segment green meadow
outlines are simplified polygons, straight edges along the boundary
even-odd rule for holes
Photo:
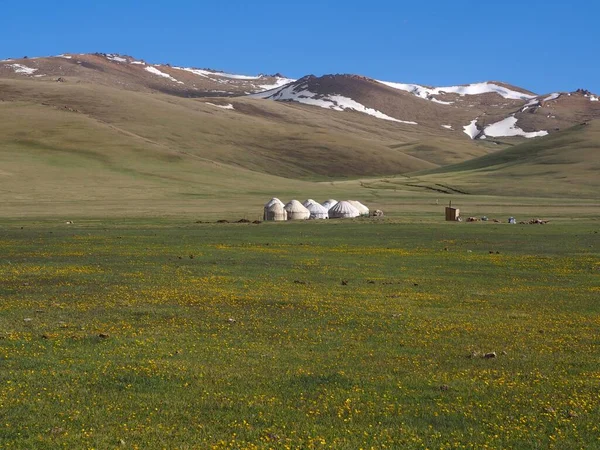
[[[167,449],[455,449],[580,449],[600,448],[600,280],[599,221],[589,217],[576,221],[558,220],[546,225],[510,225],[503,223],[444,223],[438,218],[422,222],[402,219],[250,224],[207,224],[188,219],[77,220],[71,225],[49,220],[2,220],[0,233],[0,449],[94,448]]]
[[[483,122],[522,108],[513,102],[437,106],[408,94],[372,90],[375,83],[337,76],[358,101],[376,92],[376,100],[395,107],[399,117],[414,117],[419,125],[385,121],[361,113],[243,97],[215,99],[225,110],[205,100],[149,92],[143,79],[127,75],[117,63],[104,61],[96,70],[83,66],[58,83],[50,77],[0,80],[0,449],[581,449],[600,448],[600,163],[600,124],[593,104],[580,91],[519,116],[528,132],[539,119],[552,134],[538,139],[468,139],[462,128],[476,116]],[[274,195],[282,199],[356,199],[385,213],[385,218],[295,223],[234,223],[261,220],[264,204]],[[489,216],[489,222],[444,223],[444,208],[451,201],[463,218]],[[551,221],[546,225],[506,224],[511,215],[519,222],[538,218]]]

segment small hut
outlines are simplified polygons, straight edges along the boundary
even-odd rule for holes
[[[273,205],[278,204],[283,208],[284,207],[284,203],[280,200],[277,198],[272,198],[269,202],[264,205],[264,211],[263,218],[265,221],[270,220],[287,220],[285,219],[270,219],[268,218],[269,212],[273,212],[274,210],[272,207]]]
[[[267,221],[283,221],[287,220],[288,216],[287,212],[281,204],[277,203],[274,203],[268,207],[265,207],[264,220]]]
[[[325,207],[318,203],[313,201],[313,202],[308,204],[307,208],[310,212],[310,219],[327,219],[329,218],[328,211]]]
[[[360,216],[360,212],[353,205],[346,201],[341,201],[333,206],[333,207],[329,209],[328,213],[330,218],[352,218]]]
[[[348,200],[348,202],[358,210],[361,216],[369,216],[370,214],[369,208],[364,205],[358,201],[354,200]]]
[[[460,216],[460,211],[458,208],[454,208],[452,207],[452,203],[450,202],[448,207],[445,208],[445,220],[448,221],[458,221]]]
[[[338,201],[334,199],[329,199],[322,203],[322,206],[329,210],[330,209],[338,203]]]
[[[305,207],[297,200],[292,200],[286,204],[284,208],[287,212],[287,220],[306,220],[310,218],[310,211]]]

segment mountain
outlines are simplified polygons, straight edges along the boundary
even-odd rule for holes
[[[449,132],[460,130],[469,138],[481,140],[488,139],[500,144],[508,138],[530,138],[541,137],[578,123],[600,117],[600,102],[595,94],[582,90],[571,93],[556,93],[540,96],[516,87],[497,82],[487,82],[468,85],[433,88],[416,85],[379,81],[355,75],[329,75],[322,77],[307,76],[295,82],[264,92],[253,94],[253,97],[279,101],[295,102],[340,111],[358,111],[385,120],[431,128],[445,128]]]
[[[295,81],[279,74],[250,76],[231,74],[209,69],[175,67],[165,64],[150,64],[129,56],[99,53],[82,55],[70,54],[44,58],[23,58],[0,61],[0,197],[5,207],[48,202],[56,207],[58,200],[109,205],[152,199],[152,207],[179,198],[239,198],[271,192],[275,187],[281,192],[322,192],[321,182],[333,183],[328,188],[332,196],[341,186],[337,181],[369,177],[362,185],[348,180],[349,186],[418,190],[421,185],[438,191],[440,183],[468,193],[518,193],[525,179],[535,195],[579,194],[590,196],[597,187],[597,133],[600,104],[595,94],[585,91],[539,95],[507,83],[489,82],[439,88],[377,80],[357,75],[307,76]]]
[[[382,127],[379,120],[362,114],[348,115],[326,110],[306,111],[301,108],[243,97],[211,100],[181,98],[158,93],[152,95],[85,83],[45,83],[29,80],[0,80],[0,144],[5,152],[10,147],[18,147],[20,152],[36,152],[46,149],[55,155],[68,153],[73,156],[104,160],[112,168],[119,168],[116,160],[133,148],[140,154],[146,148],[149,156],[156,153],[159,157],[191,157],[263,173],[271,173],[288,178],[340,177],[400,173],[431,168],[438,165],[389,147],[389,143],[415,139],[414,135],[392,126]]]
[[[592,120],[540,139],[529,140],[518,145],[460,163],[412,174],[401,179],[386,180],[385,185],[389,188],[390,184],[397,189],[407,187],[445,191],[451,186],[449,191],[473,194],[543,197],[580,197],[597,198],[600,191],[600,120]],[[369,187],[375,188],[381,182],[377,182]]]
[[[65,54],[53,57],[9,59],[0,62],[0,78],[18,79],[29,78],[44,81],[60,79],[77,83],[83,82],[141,92],[160,92],[181,97],[194,97],[242,95],[274,88],[293,81],[279,74],[251,76],[233,74],[207,69],[180,67],[174,67],[169,64],[153,64],[125,55],[95,53],[93,54]]]
[[[259,98],[305,104],[340,111],[352,111],[370,115],[379,119],[433,129],[442,128],[445,132],[440,135],[455,139],[490,140],[500,145],[517,142],[525,138],[540,137],[600,116],[600,104],[598,96],[584,90],[568,93],[551,93],[539,95],[524,89],[501,82],[486,82],[457,86],[435,87],[377,80],[355,75],[307,76],[297,81],[278,74],[257,76],[231,74],[210,69],[178,67],[167,64],[153,64],[125,55],[97,53],[93,54],[68,54],[43,58],[25,58],[0,61],[0,79],[32,79],[40,82],[58,80],[74,83],[87,83],[140,92],[158,92],[181,97],[226,97],[248,95]]]

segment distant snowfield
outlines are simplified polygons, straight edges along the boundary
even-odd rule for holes
[[[206,75],[210,72],[204,70],[188,68],[178,67],[174,67],[174,69],[185,71],[192,73],[199,76],[208,77],[208,75]]]
[[[440,126],[446,129],[451,130],[453,129],[451,125],[442,125]]]
[[[493,124],[486,126],[484,130],[484,134],[493,137],[506,137],[519,136],[527,138],[531,138],[542,137],[548,135],[548,132],[544,130],[535,132],[526,132],[516,125],[518,120],[515,116],[511,116]]]
[[[307,90],[308,85],[302,85],[298,86],[290,85],[273,92],[273,90],[256,94],[252,94],[251,97],[280,101],[294,101],[300,103],[338,111],[344,111],[349,110],[364,113],[380,119],[401,123],[413,125],[419,125],[414,121],[406,121],[394,118],[372,108],[369,108],[349,98],[339,95],[323,95],[314,93]]]
[[[524,106],[521,110],[521,112],[523,112],[530,108],[535,107],[539,107],[541,102],[540,101],[538,98],[531,100],[527,103]]]
[[[472,139],[487,139],[487,137],[513,137],[517,136],[524,137],[529,139],[533,138],[542,137],[548,135],[548,131],[542,130],[541,131],[527,132],[517,126],[518,119],[513,115],[510,116],[502,120],[487,126],[482,130],[478,129],[476,124],[478,119],[475,119],[463,127],[465,133]],[[530,102],[520,111],[523,111],[532,106],[534,106],[534,102]],[[535,106],[539,106],[539,102],[536,101]]]
[[[249,76],[245,75],[231,74],[223,72],[215,72],[211,74],[221,77],[240,80],[256,80],[260,78],[259,76]]]
[[[463,127],[465,133],[472,139],[485,139],[488,137],[511,137],[518,136],[528,138],[542,137],[548,135],[547,131],[526,132],[517,126],[518,119],[512,115],[500,121],[486,126],[483,131],[477,128],[476,123],[478,119],[474,119],[470,124]]]
[[[257,76],[239,75],[222,72],[211,71],[202,69],[197,69],[181,67],[174,67],[175,69],[184,71],[213,80],[214,81],[225,84],[230,82],[226,80],[254,81],[261,80],[269,77],[261,76]],[[259,92],[271,90],[279,88],[296,81],[297,80],[293,79],[282,77],[275,77],[275,83],[262,85],[255,85],[255,89],[253,91]],[[223,81],[222,78],[228,79]]]
[[[542,102],[547,102],[555,100],[561,97],[562,93],[553,93],[549,95],[542,99],[539,97],[534,98],[527,103],[522,107],[521,112],[524,112],[529,109],[535,107],[535,108],[540,107]]]
[[[127,61],[127,59],[117,55],[109,54],[105,56],[107,57],[106,58],[112,61],[117,62],[126,63]]]
[[[440,102],[438,99],[434,99],[433,96],[448,93],[457,94],[461,96],[470,95],[478,95],[488,93],[496,93],[506,99],[523,100],[528,100],[536,97],[535,95],[531,95],[516,91],[491,83],[484,82],[460,86],[452,86],[431,88],[419,85],[391,82],[376,80],[380,83],[393,88],[409,92],[416,96],[433,101]]]
[[[206,105],[208,105],[219,108],[229,110],[233,110],[235,109],[233,105],[232,104],[222,105],[215,104],[213,103],[205,102]]]
[[[162,72],[154,67],[150,66],[146,66],[148,67],[145,67],[145,70],[151,73],[168,79],[179,84],[185,84],[182,82],[177,80],[170,75],[163,72]]]
[[[471,124],[466,125],[463,127],[464,133],[466,133],[471,139],[475,139],[480,133],[480,130],[478,129],[476,124],[478,119],[476,118],[469,123]]]
[[[450,102],[442,101],[432,97],[430,100],[433,102],[440,104],[446,105],[450,105],[454,104],[454,102]]]
[[[274,84],[268,85],[260,85],[258,86],[261,90],[266,91],[275,89],[279,88],[296,81],[295,79],[283,78],[276,78],[276,82]]]
[[[558,99],[561,95],[560,93],[554,93],[545,98],[544,99],[543,101],[546,102]]]
[[[260,78],[259,76],[252,76],[232,74],[227,73],[223,72],[215,72],[207,70],[202,69],[198,69],[179,67],[173,67],[176,69],[185,71],[201,76],[210,78],[215,77],[219,77],[232,79],[243,80],[256,80]]]
[[[13,68],[16,74],[17,73],[21,73],[29,75],[31,75],[37,71],[39,69],[33,68],[32,68],[19,64],[8,64],[8,66]]]

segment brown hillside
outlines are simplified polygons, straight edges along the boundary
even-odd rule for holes
[[[226,74],[208,69],[192,69],[176,68],[166,64],[154,65],[130,56],[97,53],[93,54],[70,54],[53,57],[18,59],[0,62],[0,78],[19,79],[30,79],[42,81],[62,79],[61,81],[72,83],[87,83],[140,92],[159,92],[184,97],[195,97],[237,95],[264,90],[261,86],[270,86],[283,78],[279,76],[267,76],[247,77],[240,79],[227,77]]]

